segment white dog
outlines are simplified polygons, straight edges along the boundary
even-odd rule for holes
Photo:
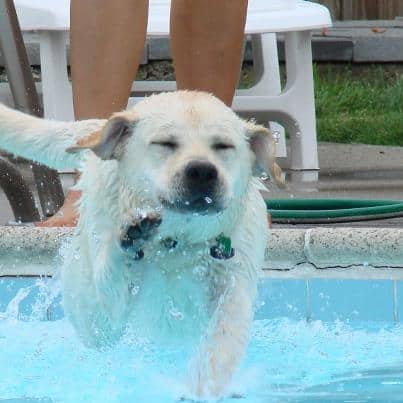
[[[0,148],[56,168],[75,167],[83,172],[77,188],[82,190],[79,225],[62,273],[64,308],[79,334],[87,345],[98,346],[113,343],[120,337],[128,322],[137,324],[142,333],[159,340],[195,337],[200,341],[192,362],[190,381],[191,393],[200,397],[221,395],[239,364],[247,344],[252,320],[258,273],[263,263],[268,230],[265,204],[259,192],[260,182],[252,176],[255,163],[259,162],[266,172],[278,178],[279,170],[274,161],[274,149],[270,132],[263,127],[242,120],[220,101],[206,93],[181,91],[148,97],[129,110],[115,114],[108,120],[89,120],[73,122],[59,122],[40,119],[0,106]]]

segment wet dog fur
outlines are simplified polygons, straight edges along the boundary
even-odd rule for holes
[[[139,323],[143,334],[162,343],[192,336],[199,342],[190,363],[189,380],[189,394],[200,397],[222,396],[242,358],[249,337],[258,277],[263,262],[268,233],[265,204],[259,192],[262,184],[252,175],[256,163],[277,179],[280,170],[274,161],[274,145],[269,131],[264,127],[242,120],[220,101],[211,95],[200,92],[180,91],[151,96],[125,111],[114,114],[109,120],[96,119],[73,122],[59,122],[36,118],[0,105],[0,148],[58,169],[75,168],[83,172],[76,188],[83,192],[79,206],[79,223],[62,270],[63,298],[65,311],[85,344],[97,347],[113,344],[119,339],[128,323]],[[211,253],[221,238],[230,239],[233,255],[217,256]]]

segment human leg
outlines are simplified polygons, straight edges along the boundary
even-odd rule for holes
[[[148,0],[71,0],[71,65],[75,119],[100,118],[107,118],[114,112],[125,109],[133,80],[143,51],[146,34],[148,7]],[[63,206],[54,216],[39,225],[44,226],[76,226],[77,216],[75,205],[80,196],[80,191],[70,191],[67,195]]]
[[[243,39],[248,0],[242,0],[238,1],[230,0],[172,0],[171,9],[171,24],[170,28],[172,53],[173,55],[178,89],[200,90],[211,92],[228,105],[231,105],[235,90],[238,82],[243,48]]]
[[[132,83],[142,55],[146,35],[148,8],[148,0],[72,0],[71,7],[71,63],[75,119],[94,118],[107,118],[111,113],[121,110],[126,107]]]

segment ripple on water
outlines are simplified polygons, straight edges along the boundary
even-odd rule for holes
[[[246,397],[240,401],[247,403],[276,401],[285,402],[339,401],[353,399],[391,401],[403,396],[403,327],[368,323],[352,326],[339,322],[327,324],[318,321],[310,323],[285,319],[255,321],[252,340],[242,367],[235,379],[230,390]],[[164,349],[142,340],[134,339],[130,330],[116,347],[99,351],[87,349],[80,343],[68,321],[64,319],[51,322],[39,321],[26,322],[2,318],[0,322],[0,377],[0,399],[35,398],[47,403],[51,401],[64,402],[173,402],[184,393],[183,379],[186,372],[185,353],[179,349],[171,350]]]

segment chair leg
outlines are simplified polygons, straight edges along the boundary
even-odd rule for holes
[[[26,51],[15,10],[14,5],[12,0],[4,0],[0,2],[0,49],[3,55],[5,62],[5,66],[16,109],[38,116],[42,116],[42,111],[30,68]],[[56,213],[63,203],[64,198],[63,191],[57,172],[38,164],[33,164],[33,171],[43,212],[45,216],[50,216]]]
[[[4,58],[5,66],[11,91],[14,99],[15,107],[20,110],[37,116],[41,116],[41,108],[36,95],[36,91],[31,72],[29,67],[28,60],[14,7],[12,0],[5,0],[0,2],[0,47]]]
[[[317,172],[319,168],[317,146],[313,78],[311,43],[311,36],[310,31],[285,33],[287,80],[287,84],[282,93],[278,95],[264,95],[257,95],[252,92],[239,91],[239,96],[234,99],[233,105],[234,109],[247,116],[264,117],[270,120],[280,121],[287,129],[291,138],[291,163],[289,168],[296,171],[312,171],[305,176],[310,178],[317,177]]]
[[[256,34],[252,35],[252,45],[254,68],[257,78],[257,82],[250,91],[251,94],[258,95],[277,95],[281,93],[281,86],[279,65],[277,45],[276,34],[274,33],[265,33],[263,34]],[[277,142],[276,153],[277,157],[286,157],[287,155],[285,137],[285,131],[283,126],[276,122],[269,122],[272,132],[276,134]]]
[[[35,205],[35,201],[33,195],[23,177],[16,167],[4,158],[0,157],[0,188],[2,188],[10,204],[16,221],[22,223],[27,222],[38,221],[40,218],[38,211]]]
[[[299,32],[288,32],[285,36],[286,65],[287,73],[287,84],[284,92],[287,97],[290,113],[296,122],[290,135],[291,145],[291,164],[290,168],[296,170],[319,170],[317,147],[316,123],[315,110],[311,42],[311,35],[310,31],[301,31]]]
[[[68,79],[67,68],[66,45],[66,37],[67,33],[63,31],[44,31],[40,33],[40,55],[42,78],[42,91],[44,111],[44,117],[59,120],[74,120],[72,93],[71,86]]]

